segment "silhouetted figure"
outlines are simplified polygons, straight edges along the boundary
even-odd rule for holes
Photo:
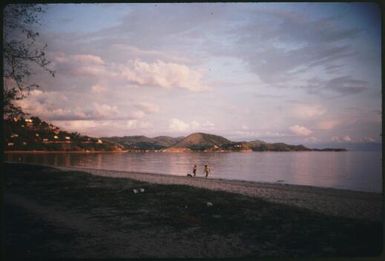
[[[197,167],[196,163],[193,167],[193,176],[196,176]]]
[[[205,177],[207,178],[210,172],[210,169],[207,164],[204,166]]]

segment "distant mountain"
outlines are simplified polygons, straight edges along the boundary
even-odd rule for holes
[[[171,147],[172,148],[188,148],[192,150],[203,150],[214,147],[218,148],[224,144],[231,143],[231,141],[223,137],[215,135],[203,133],[193,133],[184,138],[180,141]]]
[[[266,142],[259,140],[255,140],[253,141],[246,142],[250,145],[253,146],[259,146],[263,144],[266,144]]]
[[[139,136],[133,136],[115,137],[102,137],[102,138],[110,141],[117,142],[123,145],[132,145],[138,143],[154,143],[152,139],[145,136],[141,136],[137,135]]]
[[[159,136],[154,138],[150,138],[145,136],[126,136],[122,137],[103,137],[103,139],[123,145],[126,149],[131,150],[159,150],[164,149],[173,145],[183,139],[183,137],[179,137],[175,138],[166,136]]]
[[[157,142],[157,144],[167,147],[175,145],[177,143],[183,139],[185,138],[183,137],[177,137],[175,138],[167,136],[159,136],[152,139]]]
[[[252,146],[252,150],[255,151],[309,151],[312,150],[302,145],[290,145],[283,143],[262,143],[260,144],[256,144]]]
[[[314,150],[301,145],[291,145],[283,143],[269,143],[259,140],[235,142],[229,140],[221,136],[204,133],[194,133],[184,137],[173,138],[166,136],[159,136],[154,138],[150,138],[143,136],[136,136],[114,137],[104,138],[104,139],[122,144],[128,151],[155,151],[153,150],[168,152],[183,152],[194,151],[217,152],[224,152],[237,151],[241,152],[262,151],[309,151]],[[324,149],[313,149],[316,151],[343,151],[346,149],[339,149],[328,148]]]

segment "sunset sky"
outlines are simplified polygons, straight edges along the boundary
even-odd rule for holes
[[[379,10],[375,4],[344,3],[322,3],[318,4],[296,3],[240,3],[148,4],[46,4],[46,12],[41,18],[41,24],[38,28],[42,41],[48,44],[48,56],[57,75],[53,79],[45,72],[37,71],[33,79],[42,86],[19,104],[28,112],[67,130],[94,136],[116,136],[145,135],[151,137],[162,135],[183,136],[197,131],[217,134],[233,140],[249,140],[260,139],[271,142],[314,144],[372,143],[381,141],[381,19]]]

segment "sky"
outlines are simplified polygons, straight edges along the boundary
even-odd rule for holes
[[[19,103],[24,110],[67,130],[98,137],[141,135],[152,137],[163,135],[176,137],[198,132],[217,134],[236,141],[258,139],[270,142],[284,142],[292,144],[332,144],[381,142],[381,20],[379,7],[373,3],[177,3],[170,4],[148,3],[144,4],[48,4],[39,26],[40,40],[48,44],[47,55],[56,74],[55,79],[45,72],[37,70],[31,80],[39,83],[40,87]]]

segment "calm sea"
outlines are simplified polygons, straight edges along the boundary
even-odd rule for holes
[[[185,176],[187,173],[191,173],[193,164],[198,164],[197,176],[203,176],[203,164],[208,164],[212,171],[209,177],[216,178],[255,181],[317,186],[374,192],[382,192],[382,152],[371,152],[347,151],[349,152],[261,152],[239,153],[128,153],[66,154],[61,153],[45,154],[6,154],[5,158],[9,161],[46,164],[60,166],[76,166],[114,170],[133,171]]]

